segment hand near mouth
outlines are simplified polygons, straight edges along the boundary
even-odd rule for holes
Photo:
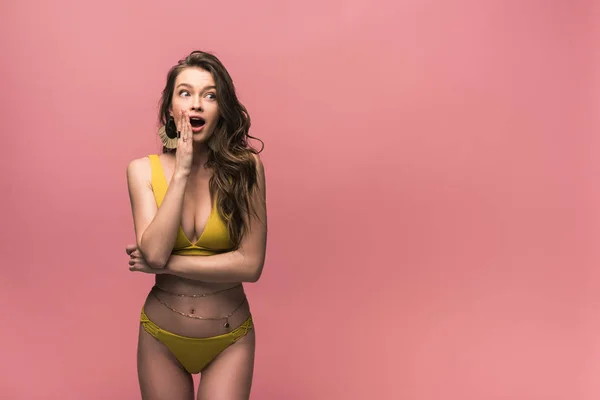
[[[182,110],[179,118],[176,124],[178,131],[178,136],[176,153],[175,168],[174,172],[185,177],[190,175],[193,157],[192,130],[190,119],[186,111]]]

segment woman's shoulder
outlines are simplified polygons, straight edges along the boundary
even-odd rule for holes
[[[255,152],[250,152],[251,156],[254,162],[256,167],[259,171],[263,169],[263,163],[261,158],[259,154]]]
[[[257,182],[262,186],[262,182],[264,182],[265,178],[265,172],[263,163],[261,158],[259,154],[255,152],[252,152],[251,155],[255,165],[256,175]]]
[[[173,155],[165,153],[158,154],[150,154],[130,160],[127,168],[140,169],[150,168],[151,164],[151,158],[157,158],[161,164],[168,163],[173,160]]]
[[[145,155],[147,156],[138,157],[130,160],[127,165],[127,170],[133,172],[139,172],[150,168],[151,164],[150,157],[154,156],[152,155]]]
[[[127,175],[129,179],[149,181],[151,180],[152,170],[151,157],[157,157],[162,162],[164,159],[163,154],[152,154],[141,157],[135,158],[129,161],[127,167]]]

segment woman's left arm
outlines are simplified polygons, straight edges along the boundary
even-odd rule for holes
[[[250,214],[248,223],[249,229],[244,236],[238,249],[230,252],[211,256],[171,256],[161,273],[174,275],[185,278],[207,282],[256,282],[261,277],[265,259],[267,235],[266,188],[266,182],[264,168],[259,156],[255,155],[257,170],[257,188],[253,192],[251,200],[256,216]]]

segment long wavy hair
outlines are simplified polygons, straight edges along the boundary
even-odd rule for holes
[[[228,232],[234,248],[238,248],[243,237],[249,228],[248,224],[250,215],[258,216],[252,206],[251,196],[257,185],[257,169],[253,154],[258,154],[263,150],[264,144],[261,140],[249,135],[251,120],[246,108],[238,99],[232,79],[224,66],[216,56],[202,51],[193,51],[169,70],[165,86],[159,104],[159,124],[165,126],[169,119],[176,79],[180,72],[189,67],[200,68],[212,74],[215,83],[220,116],[214,131],[207,143],[208,151],[208,160],[205,166],[213,170],[213,174],[209,182],[210,193],[213,199],[216,194],[218,211],[227,224]],[[249,138],[259,140],[263,146],[259,152],[248,144]],[[163,153],[172,153],[177,151],[163,147]]]

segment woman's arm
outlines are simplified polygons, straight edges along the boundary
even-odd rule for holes
[[[171,256],[165,267],[164,273],[175,275],[185,278],[207,282],[256,282],[261,277],[265,259],[267,235],[266,182],[264,168],[260,159],[256,154],[255,158],[257,169],[257,188],[250,199],[257,215],[248,216],[249,220],[249,229],[242,239],[240,246],[237,250],[226,253],[210,256]]]
[[[137,247],[149,266],[156,268],[163,268],[168,260],[174,245],[180,225],[183,201],[187,178],[185,173],[174,173],[172,177],[160,208],[157,207],[151,184],[151,169],[148,157],[132,160],[127,167],[127,180],[135,230]]]
[[[136,241],[138,249],[150,267],[155,268],[163,268],[170,257],[181,223],[183,202],[187,181],[190,174],[193,155],[192,134],[188,114],[182,110],[175,122],[180,135],[177,141],[177,146],[174,171],[160,207],[157,207],[151,184],[152,174],[151,165],[148,158],[142,158],[131,161],[127,168],[127,179],[136,235]]]

